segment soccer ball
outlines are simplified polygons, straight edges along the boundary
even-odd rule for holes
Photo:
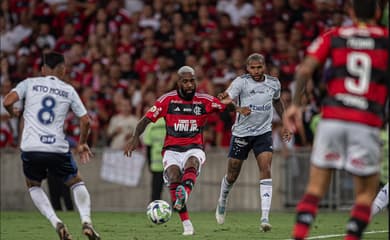
[[[155,224],[162,224],[168,222],[171,217],[172,212],[171,207],[166,201],[162,200],[155,200],[148,205],[147,210],[147,217]]]

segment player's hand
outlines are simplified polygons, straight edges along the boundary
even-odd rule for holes
[[[288,129],[284,127],[282,129],[282,140],[285,142],[289,142],[291,140],[292,136],[292,132]]]
[[[11,118],[12,117],[17,117],[17,118],[21,116],[21,110],[18,108],[14,107],[12,110]]]
[[[138,147],[139,143],[139,138],[135,136],[132,136],[129,141],[125,147],[124,151],[124,155],[128,157],[131,157],[133,151]]]
[[[219,93],[217,96],[218,99],[221,100],[222,100],[228,96],[229,95],[225,92],[221,92],[223,93]]]
[[[80,159],[80,162],[83,164],[88,163],[90,161],[90,157],[94,156],[93,155],[88,145],[88,144],[84,143],[86,144],[79,144],[77,147],[77,151],[79,155]]]
[[[232,100],[228,94],[227,92],[221,92],[223,93],[219,93],[217,96],[217,97],[221,102],[222,103],[226,105],[231,103],[232,101]]]
[[[245,116],[247,116],[251,114],[251,109],[248,107],[237,107],[236,111],[241,114]]]
[[[298,128],[301,128],[302,126],[302,108],[293,104],[288,107],[283,115],[283,125],[288,131],[292,132],[296,132]]]

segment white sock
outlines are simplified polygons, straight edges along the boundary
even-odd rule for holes
[[[226,175],[222,178],[220,190],[220,195],[218,201],[219,205],[221,206],[225,206],[227,201],[228,195],[233,185],[233,184],[228,183],[228,181],[226,179]]]
[[[57,224],[57,223],[62,222],[57,216],[46,194],[42,188],[40,187],[35,186],[28,189],[33,202],[36,207],[37,207],[41,214],[45,216],[50,222],[55,229]]]
[[[83,223],[91,223],[91,205],[90,196],[88,191],[83,181],[70,186],[73,193],[73,196],[75,204],[79,212],[82,224]]]
[[[371,217],[375,215],[388,205],[388,182],[379,192],[376,197],[372,205],[371,213]]]
[[[260,180],[260,190],[261,206],[261,210],[262,214],[261,219],[266,219],[268,220],[271,206],[272,196],[272,179],[270,178],[268,179],[264,179]]]

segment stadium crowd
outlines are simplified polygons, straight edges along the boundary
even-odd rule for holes
[[[135,126],[137,121],[160,95],[174,88],[177,68],[187,64],[196,70],[199,91],[216,96],[237,76],[243,73],[246,56],[255,52],[265,55],[268,73],[280,79],[282,86],[282,98],[287,104],[291,99],[291,88],[296,67],[305,55],[305,49],[320,33],[334,26],[347,25],[352,23],[344,11],[345,1],[337,0],[157,0],[150,1],[130,0],[9,0],[1,2],[0,16],[1,84],[1,98],[20,81],[28,77],[40,75],[41,54],[53,50],[65,54],[69,71],[67,81],[73,85],[79,93],[93,120],[90,143],[94,147],[109,146],[120,150],[124,147],[127,129]],[[311,144],[313,132],[313,118],[318,112],[318,103],[323,94],[320,80],[307,85],[308,93],[306,101],[312,102],[304,113],[304,127],[295,134],[294,146],[306,146]],[[228,147],[234,115],[227,113],[216,114],[209,121],[205,136],[207,145]],[[1,112],[0,147],[17,146],[18,132],[18,123],[9,117],[2,107]],[[77,118],[69,113],[65,127],[70,143],[77,143],[79,132]],[[274,127],[276,137],[281,124],[276,115]]]

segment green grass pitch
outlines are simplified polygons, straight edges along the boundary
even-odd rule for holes
[[[252,212],[227,212],[226,221],[224,225],[218,225],[215,220],[214,216],[214,212],[195,212],[190,214],[195,230],[195,236],[182,236],[182,227],[177,214],[174,214],[170,221],[162,225],[155,225],[148,221],[145,213],[124,213],[102,212],[93,212],[94,225],[101,235],[103,240],[151,240],[164,239],[168,240],[187,239],[212,240],[242,240],[259,239],[263,240],[272,239],[284,240],[289,239],[293,223],[294,217],[294,212],[272,212],[270,217],[270,223],[274,226],[271,232],[263,233],[259,231],[259,214]],[[47,220],[36,211],[30,212],[16,212],[2,211],[0,222],[1,229],[0,240],[16,240],[29,239],[50,240],[57,239],[56,233]],[[320,212],[312,228],[311,235],[312,239],[343,239],[342,234],[344,234],[345,223],[348,217],[348,212],[333,213],[325,212]],[[389,239],[388,226],[388,212],[385,211],[375,217],[371,223],[367,230],[368,233],[364,235],[364,239],[376,240]],[[87,239],[81,233],[81,225],[77,212],[59,212],[58,215],[67,225],[75,240]]]

